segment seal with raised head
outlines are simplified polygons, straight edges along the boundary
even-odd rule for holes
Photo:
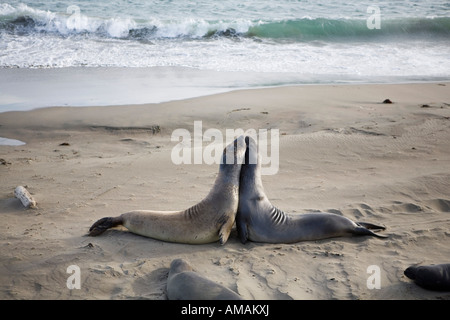
[[[234,223],[238,205],[239,187],[239,181],[241,165],[245,156],[246,147],[244,136],[240,136],[227,146],[223,152],[218,175],[212,188],[209,193],[202,201],[186,210],[178,211],[160,211],[140,210],[128,212],[116,217],[106,217],[99,220],[92,225],[89,230],[89,236],[97,236],[112,227],[123,225],[130,231],[136,234],[161,240],[171,242],[193,244],[201,244],[214,242],[219,240],[222,245],[227,241]]]
[[[242,297],[230,289],[211,280],[193,271],[193,269],[189,263],[182,259],[176,259],[171,262],[166,289],[169,300],[242,300]]]
[[[331,213],[320,212],[316,213],[290,214],[286,213],[272,205],[265,193],[261,178],[261,161],[256,142],[248,135],[245,139],[247,146],[245,161],[241,169],[239,200],[239,204],[236,219],[236,225],[239,237],[243,244],[248,240],[256,242],[277,243],[292,243],[309,240],[319,240],[334,237],[356,235],[368,235],[382,238],[386,238],[375,233],[368,229],[385,229],[384,227],[362,222],[356,223],[346,217]]]
[[[436,264],[438,265],[415,266],[411,266],[406,269],[404,273],[407,277],[413,280],[418,285],[426,289],[440,291],[450,291],[450,264]]]

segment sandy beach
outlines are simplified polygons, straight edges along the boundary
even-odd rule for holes
[[[401,300],[450,299],[450,293],[429,291],[419,287],[402,274],[412,264],[450,263],[450,82],[433,83],[362,85],[311,85],[234,91],[178,101],[139,105],[43,108],[30,111],[0,113],[0,137],[20,140],[27,144],[19,146],[0,146],[0,281],[0,299],[139,299],[166,300],[167,269],[174,258],[185,258],[201,274],[228,287],[248,300],[327,299],[352,300],[397,299]],[[86,237],[89,228],[96,220],[137,209],[176,210],[188,208],[203,199],[211,188],[218,171],[217,164],[174,164],[170,157],[176,143],[170,140],[175,129],[194,130],[194,121],[202,121],[203,132],[213,127],[225,134],[227,129],[279,129],[279,166],[277,174],[262,176],[265,190],[272,203],[284,211],[296,213],[319,210],[346,216],[355,221],[365,221],[386,226],[387,239],[367,237],[337,238],[291,244],[240,243],[235,229],[224,246],[214,243],[202,245],[175,244],[138,236],[121,227],[112,229],[97,237]],[[26,209],[13,193],[16,186],[25,186],[37,201],[37,209]],[[67,268],[73,265],[80,266],[81,289],[69,289]],[[380,288],[368,288],[369,266],[378,266],[380,271]],[[393,104],[382,103],[389,98]]]

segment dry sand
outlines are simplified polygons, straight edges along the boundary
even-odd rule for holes
[[[187,259],[198,272],[234,290],[247,299],[450,299],[450,293],[428,291],[417,286],[403,275],[404,269],[413,264],[450,263],[450,83],[421,84],[316,86],[283,87],[238,91],[180,101],[147,105],[75,108],[47,108],[24,112],[0,113],[0,137],[26,141],[24,146],[0,146],[0,157],[4,160],[0,166],[0,299],[167,299],[165,292],[169,264],[175,257]],[[170,140],[173,129],[184,128],[193,133],[194,121],[202,120],[203,130],[210,128],[224,129],[280,129],[280,164],[278,174],[262,176],[266,192],[273,204],[286,211],[299,213],[309,210],[322,210],[344,215],[352,219],[385,225],[388,240],[366,237],[340,238],[292,244],[239,243],[235,230],[226,244],[189,245],[169,243],[135,235],[121,227],[110,230],[98,237],[86,237],[87,229],[98,219],[136,209],[172,210],[185,209],[201,200],[210,190],[218,170],[218,165],[174,165],[171,160],[171,152],[176,143]],[[25,185],[38,202],[38,209],[25,209],[12,192],[19,185]],[[69,265],[80,266],[82,288],[69,290],[66,285]],[[380,267],[380,289],[368,289],[367,279],[372,275],[366,271],[371,264]],[[382,104],[388,97],[394,104]]]

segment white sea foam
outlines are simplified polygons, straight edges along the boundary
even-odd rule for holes
[[[392,43],[364,43],[356,44],[314,42],[310,43],[294,42],[281,45],[267,41],[257,41],[253,39],[235,39],[224,38],[217,40],[201,39],[194,41],[155,39],[150,42],[129,42],[111,38],[95,38],[87,39],[82,36],[73,36],[69,38],[54,37],[50,35],[38,38],[33,35],[16,38],[5,33],[0,38],[4,44],[0,61],[0,66],[39,67],[103,66],[116,67],[181,66],[220,71],[291,72],[322,75],[330,74],[378,76],[382,75],[401,76],[447,76],[450,69],[450,46],[443,43],[428,43],[424,45],[423,41],[411,41],[404,45]],[[114,25],[107,31],[114,34],[122,34],[124,30]],[[180,32],[175,28],[170,31],[174,35]],[[190,33],[205,32],[193,29]],[[170,32],[164,30],[166,35]]]
[[[0,146],[18,146],[25,145],[26,143],[22,141],[14,139],[11,139],[0,137]]]

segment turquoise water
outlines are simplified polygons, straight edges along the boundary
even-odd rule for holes
[[[294,73],[306,82],[312,77],[320,82],[332,82],[337,78],[358,80],[384,77],[408,79],[444,79],[450,76],[450,2],[441,0],[421,1],[315,1],[311,0],[245,1],[130,0],[126,1],[17,1],[5,0],[0,5],[0,67],[43,68],[86,67],[186,67],[201,70],[237,72]]]

